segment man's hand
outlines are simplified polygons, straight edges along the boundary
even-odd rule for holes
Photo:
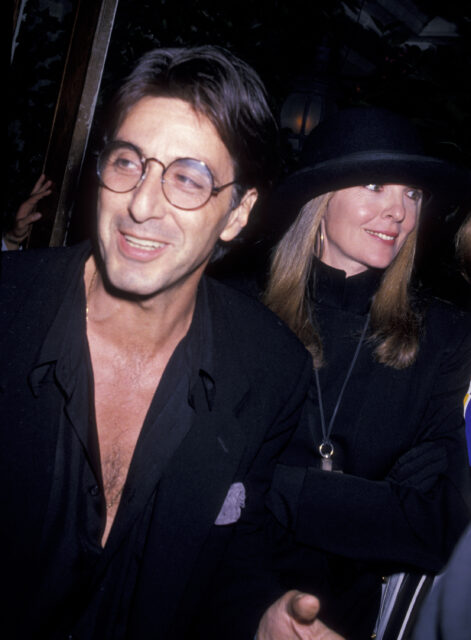
[[[320,607],[319,600],[314,596],[293,590],[286,593],[268,608],[261,620],[257,633],[257,640],[345,640],[340,635],[330,629],[317,618]]]

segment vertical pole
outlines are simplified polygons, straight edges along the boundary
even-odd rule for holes
[[[56,192],[41,203],[42,218],[33,225],[27,247],[48,246],[60,246],[65,244],[74,196],[80,177],[87,146],[117,8],[118,0],[78,0],[73,28],[55,111],[48,147],[45,155],[44,172],[56,184]]]

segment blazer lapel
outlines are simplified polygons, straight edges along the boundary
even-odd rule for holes
[[[237,473],[247,442],[247,434],[240,413],[249,392],[249,384],[237,350],[237,345],[230,334],[230,324],[221,309],[214,309],[215,301],[211,299],[212,307],[214,358],[211,373],[214,383],[214,395],[203,384],[199,384],[196,395],[194,423],[169,463],[160,481],[139,582],[132,628],[142,634],[142,638],[153,637],[152,631],[158,629],[160,636],[165,637],[164,625],[170,623],[199,554],[217,518],[231,485],[237,480]],[[162,616],[154,615],[157,604]]]
[[[245,436],[236,418],[228,411],[217,410],[198,415],[193,426],[169,464],[160,482],[138,585],[131,628],[137,637],[155,637],[151,634],[157,631],[165,638],[166,625],[170,624],[191,573],[192,568],[211,528],[214,524],[237,470],[245,443]]]

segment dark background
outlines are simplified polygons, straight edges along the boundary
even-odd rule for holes
[[[317,102],[320,118],[333,109],[349,105],[370,104],[388,107],[411,118],[423,131],[427,144],[434,153],[471,165],[471,98],[469,75],[471,60],[471,11],[469,3],[455,0],[382,0],[254,1],[242,0],[225,2],[206,0],[119,0],[97,105],[98,111],[109,93],[142,53],[156,46],[173,46],[211,43],[226,47],[253,65],[265,81],[272,105],[282,128],[282,172],[295,167],[302,138],[295,138],[280,117],[287,97],[297,93]],[[42,168],[54,119],[58,117],[54,112],[78,0],[27,0],[16,5],[21,21],[12,39],[15,46],[10,62],[10,79],[8,87],[8,190],[3,212],[3,225],[7,227],[21,201],[26,198]],[[440,278],[452,263],[452,237],[466,211],[462,209],[430,211],[422,251],[427,273]],[[78,196],[69,214],[71,221],[66,243],[75,242],[88,233],[88,221],[92,213]],[[98,132],[92,127],[91,146]]]

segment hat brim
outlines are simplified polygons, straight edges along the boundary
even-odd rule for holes
[[[374,183],[383,184],[403,184],[418,187],[445,203],[452,204],[469,203],[471,199],[471,173],[468,169],[454,165],[444,160],[426,156],[385,152],[362,152],[339,157],[300,169],[284,180],[274,192],[273,202],[277,211],[292,222],[300,209],[305,203],[322,194],[346,188]]]

